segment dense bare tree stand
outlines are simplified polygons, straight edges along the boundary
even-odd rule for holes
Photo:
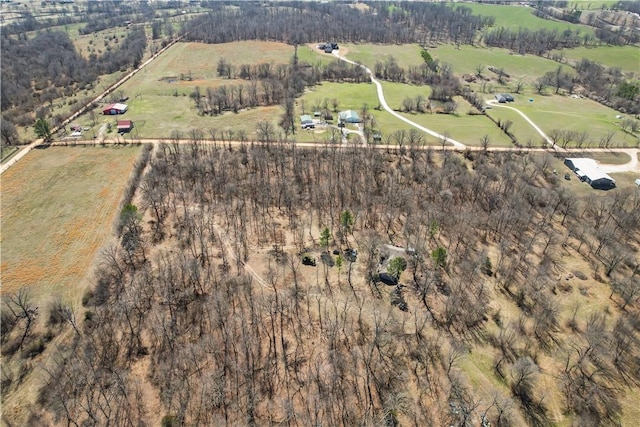
[[[271,422],[293,425],[422,425],[426,419],[437,425],[476,425],[479,418],[497,425],[546,425],[552,419],[542,382],[568,394],[558,403],[578,422],[617,420],[622,390],[636,390],[640,339],[637,328],[637,295],[629,291],[639,284],[628,244],[638,244],[640,217],[638,193],[620,191],[606,195],[602,202],[573,200],[557,187],[545,153],[483,152],[441,154],[441,166],[433,166],[433,151],[408,147],[404,156],[383,150],[326,146],[310,151],[291,144],[182,144],[178,141],[158,145],[131,205],[121,215],[124,239],[104,253],[75,339],[50,350],[54,355],[46,369],[47,385],[40,393],[46,413],[32,413],[33,422],[49,417],[69,425],[139,424],[161,417],[164,425],[261,425]],[[615,323],[573,315],[575,333],[569,335],[559,308],[557,272],[563,269],[562,251],[570,251],[610,270]],[[299,248],[329,255],[340,236],[359,249],[358,259],[349,267],[348,280],[339,280],[338,265],[328,266],[325,282],[299,259]],[[375,281],[387,241],[413,250],[403,266],[402,287],[390,288]],[[493,377],[507,387],[472,388],[463,364],[479,350],[495,359]],[[4,335],[19,342],[29,323],[14,305],[13,328]],[[562,353],[562,366],[550,376],[540,368],[541,360]],[[497,299],[521,307],[520,318],[506,315],[490,304]],[[38,334],[29,333],[21,346],[28,348]],[[620,262],[611,258],[614,253],[624,254]],[[578,232],[585,222],[591,229]],[[584,387],[596,392],[585,396]]]

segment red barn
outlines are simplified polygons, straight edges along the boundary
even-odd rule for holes
[[[115,104],[110,104],[106,106],[103,110],[103,114],[106,115],[110,115],[123,114],[127,111],[128,107],[126,104],[118,103],[113,103]]]
[[[132,129],[134,125],[132,120],[118,120],[117,123],[117,131],[120,133],[124,133],[128,132]]]

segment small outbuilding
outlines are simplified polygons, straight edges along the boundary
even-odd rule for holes
[[[107,105],[104,109],[103,107],[103,114],[106,115],[112,115],[123,114],[127,112],[128,107],[126,104],[120,103],[115,103]]]
[[[126,133],[132,130],[134,126],[133,121],[131,120],[118,120],[117,123],[117,131],[120,133]]]
[[[339,122],[346,123],[353,123],[351,124],[359,123],[362,121],[359,116],[357,112],[353,110],[346,110],[348,111],[343,111],[339,113]]]
[[[594,159],[586,158],[564,158],[564,164],[572,170],[578,176],[580,180],[586,182],[596,189],[608,190],[616,187],[616,181],[600,169],[597,163]]]

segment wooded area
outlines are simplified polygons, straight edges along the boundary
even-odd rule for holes
[[[1,296],[2,399],[25,389],[33,393],[1,416],[8,425],[100,426],[105,425],[367,425],[543,426],[561,424],[617,426],[639,413],[640,379],[640,192],[623,186],[609,192],[573,193],[562,182],[552,153],[519,151],[489,152],[489,135],[478,136],[484,151],[446,151],[448,131],[441,137],[442,151],[425,146],[425,136],[416,129],[391,131],[383,136],[395,149],[318,142],[313,150],[298,147],[290,138],[297,128],[296,98],[321,81],[364,83],[370,81],[362,68],[339,61],[313,64],[298,59],[298,45],[320,42],[418,43],[424,63],[402,67],[389,55],[371,67],[381,80],[430,86],[427,93],[404,98],[400,111],[425,114],[436,101],[438,112],[455,112],[454,96],[463,96],[482,115],[487,102],[455,74],[450,66],[429,56],[430,47],[445,42],[507,47],[515,52],[548,55],[549,49],[601,43],[624,44],[635,42],[626,31],[613,32],[604,23],[592,38],[573,31],[492,29],[493,17],[474,16],[468,7],[418,2],[370,2],[359,8],[339,2],[202,2],[211,11],[197,14],[175,32],[187,41],[215,43],[249,40],[283,41],[297,47],[289,63],[234,63],[221,56],[210,62],[219,79],[209,87],[188,88],[184,100],[202,116],[280,103],[284,139],[271,121],[256,120],[254,136],[227,126],[171,131],[169,142],[147,144],[134,168],[117,220],[114,243],[102,248],[81,306],[57,299],[41,307],[26,288]],[[104,54],[83,58],[66,32],[42,30],[48,26],[28,18],[2,32],[2,143],[19,143],[15,126],[36,125],[36,133],[52,140],[52,127],[64,118],[51,115],[52,104],[93,88],[99,76],[138,67],[151,40],[174,35],[172,23],[151,22],[149,34],[136,24]],[[628,114],[639,112],[640,85],[620,72],[585,59],[539,76],[534,90],[573,93],[579,86],[585,95]],[[128,18],[142,25],[156,9],[119,2],[88,2],[91,20],[61,19],[62,24],[84,22],[79,33],[94,33]],[[588,132],[553,128],[547,135],[560,146],[590,147]],[[340,99],[327,97],[311,106],[322,118],[337,113]],[[373,105],[361,105],[365,140],[371,140]],[[509,83],[505,70],[489,66],[503,88]],[[636,133],[637,121],[626,117],[619,126]],[[600,138],[600,147],[609,147],[614,131]],[[512,120],[495,123],[509,135]],[[483,79],[485,64],[478,64],[474,78]],[[556,13],[540,7],[538,15]],[[341,129],[331,128],[332,141]],[[560,18],[575,22],[573,13]]]
[[[620,191],[581,199],[563,189],[550,169],[550,156],[521,153],[470,154],[438,153],[411,145],[394,154],[376,150],[298,149],[289,145],[216,146],[193,141],[193,145],[164,144],[154,152],[136,195],[120,216],[120,244],[103,250],[93,289],[84,297],[85,310],[77,313],[63,305],[49,308],[49,335],[68,329],[74,337],[56,348],[45,368],[48,379],[39,399],[47,413],[33,410],[30,426],[50,418],[69,425],[142,424],[161,412],[164,425],[261,425],[271,422],[299,425],[399,425],[477,425],[478,418],[496,425],[547,425],[556,420],[546,405],[556,404],[580,425],[615,424],[622,412],[620,397],[638,391],[640,338],[637,249],[640,239],[640,199],[637,192]],[[577,290],[564,283],[567,256],[586,260],[587,270],[572,270],[585,279],[611,283],[610,307],[603,313],[566,310],[564,299]],[[47,343],[31,329],[36,315],[25,294],[9,298],[3,315],[3,353],[12,348],[18,358],[39,339],[43,346]],[[403,277],[391,293],[376,278],[386,242],[412,248],[404,265],[394,267]],[[494,378],[491,390],[475,388],[461,362],[479,352],[494,360],[486,375]],[[358,260],[334,259],[324,248],[357,247]],[[318,267],[303,266],[300,254],[311,250],[324,255]],[[4,378],[5,388],[18,378]]]

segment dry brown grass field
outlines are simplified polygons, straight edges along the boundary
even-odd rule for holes
[[[140,151],[140,147],[101,148],[91,147],[51,147],[43,150],[34,150],[22,161],[13,166],[2,177],[1,199],[2,293],[14,292],[23,286],[31,289],[35,297],[57,296],[72,301],[77,300],[81,290],[81,285],[98,250],[112,234],[112,225],[121,196],[134,162]]]

